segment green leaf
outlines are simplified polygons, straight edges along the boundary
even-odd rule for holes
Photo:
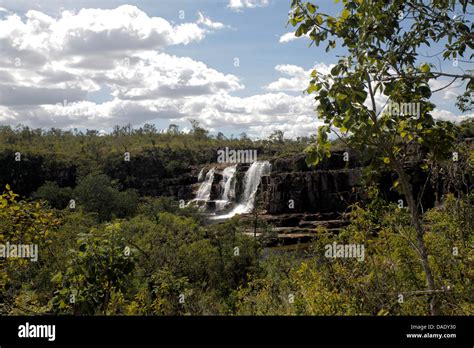
[[[342,93],[340,93],[337,95],[337,99],[340,100],[345,100],[347,97],[347,95]]]
[[[309,94],[314,93],[312,92],[317,92],[319,90],[319,86],[314,84],[309,84],[311,85],[307,88],[306,92]]]
[[[306,27],[304,24],[301,24],[299,28],[296,30],[295,35],[296,37],[300,37],[305,33]]]
[[[422,64],[420,68],[423,73],[427,73],[430,72],[430,68],[428,64]]]
[[[338,65],[334,66],[331,70],[331,75],[334,76],[338,76],[340,72],[340,67],[341,66]]]
[[[356,98],[359,103],[363,103],[366,100],[367,96],[367,92],[363,91],[355,91]]]
[[[62,274],[63,273],[59,272],[54,275],[54,277],[50,280],[54,283],[58,283],[62,281]]]
[[[341,16],[344,20],[348,18],[350,14],[350,11],[346,9],[344,9],[341,15]]]

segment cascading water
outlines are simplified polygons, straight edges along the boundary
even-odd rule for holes
[[[202,182],[204,179],[204,173],[205,167],[203,167],[199,173],[198,176],[198,182]]]
[[[222,173],[223,178],[220,183],[222,191],[222,194],[220,200],[216,201],[216,210],[218,211],[223,210],[230,201],[235,198],[235,180],[232,180],[235,174],[237,169],[237,165],[236,165],[225,168]]]
[[[200,186],[196,195],[195,201],[203,201],[207,202],[209,200],[211,192],[212,185],[214,178],[215,168],[211,168],[207,173],[205,177],[205,179]]]
[[[270,174],[271,168],[271,164],[267,161],[262,162],[254,162],[248,170],[245,175],[244,182],[244,192],[241,200],[241,204],[243,207],[243,213],[247,213],[251,211],[254,207],[256,194],[261,181],[261,176]]]
[[[251,212],[253,210],[255,203],[255,198],[263,175],[268,175],[271,171],[271,165],[267,160],[262,162],[254,162],[250,167],[246,173],[244,179],[244,192],[241,198],[239,205],[228,214],[216,216],[215,219],[223,219],[230,218],[237,214],[242,214]]]

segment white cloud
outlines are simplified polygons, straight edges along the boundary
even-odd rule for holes
[[[378,92],[374,94],[375,110],[376,114],[380,114],[380,113],[385,110],[389,110],[387,108],[388,97],[383,94],[379,91]],[[364,103],[364,105],[369,109],[367,110],[372,110],[373,108],[372,101],[369,95],[369,91],[368,88],[365,88],[366,94],[367,92],[367,97]],[[371,83],[373,91],[375,88],[375,83],[373,82]]]
[[[457,98],[460,94],[453,90],[446,90],[444,93],[443,97],[442,97],[444,100],[453,101],[457,100]]]
[[[12,119],[17,123],[25,124],[34,127],[83,128],[103,128],[130,123],[135,124],[140,124],[152,120],[184,117],[180,113],[178,107],[174,101],[170,99],[161,99],[154,101],[126,101],[116,99],[100,104],[88,101],[81,101],[70,103],[63,105],[57,104],[41,105],[25,108],[6,108],[2,114],[4,119],[0,121],[11,123]]]
[[[244,8],[249,8],[264,7],[268,5],[269,4],[269,0],[229,0],[229,2],[228,7],[232,9],[233,10],[239,11],[243,9]]]
[[[275,68],[275,70],[285,75],[289,76],[289,78],[280,78],[276,81],[272,82],[263,88],[272,91],[294,91],[301,92],[305,90],[308,86],[311,79],[310,75],[312,71],[314,69],[322,74],[328,74],[333,66],[334,65],[327,65],[323,63],[317,63],[313,69],[306,70],[301,67],[293,65],[288,64],[278,65]]]
[[[211,29],[221,29],[225,28],[225,25],[223,23],[217,22],[212,21],[209,17],[206,17],[203,13],[199,12],[198,13],[198,19],[197,24],[200,24],[205,26]]]
[[[123,99],[136,100],[162,98],[176,98],[189,96],[213,94],[222,91],[234,91],[244,88],[238,78],[231,74],[226,75],[208,67],[203,63],[187,58],[172,56],[164,53],[148,52],[130,58],[130,65],[119,65],[114,69],[96,74],[96,80],[111,86],[113,96]]]
[[[432,79],[429,81],[429,85],[432,91],[438,90],[435,95],[440,96],[442,100],[445,100],[451,102],[455,102],[458,96],[464,93],[465,89],[465,82],[460,82],[462,83],[457,82],[450,84],[452,80],[445,78],[438,79]]]
[[[317,133],[318,127],[324,124],[324,122],[320,121],[314,116],[300,116],[295,119],[295,122],[289,122],[281,124],[274,124],[251,126],[249,128],[249,134],[261,138],[265,138],[272,134],[275,130],[279,130],[284,132],[284,137],[293,139],[302,136],[308,137]]]
[[[295,36],[295,32],[288,32],[281,36],[279,40],[280,43],[285,43],[296,40],[302,37],[297,37]]]
[[[121,99],[147,99],[151,98],[207,94],[222,90],[232,91],[243,88],[236,76],[223,74],[189,58],[181,58],[158,52],[166,46],[201,40],[207,31],[194,22],[174,26],[162,18],[150,17],[136,7],[125,5],[112,10],[84,9],[75,14],[65,11],[57,20],[38,11],[27,11],[25,22],[16,14],[0,20],[0,42],[2,49],[0,60],[0,105],[32,105],[55,104],[64,100],[71,102],[83,100],[88,92],[98,92],[106,85],[112,92],[112,96]],[[205,26],[221,27],[203,16],[199,19]]]
[[[314,99],[310,96],[292,96],[285,93],[269,93],[242,98],[230,96],[226,93],[219,93],[208,98],[198,97],[188,100],[180,110],[189,117],[196,118],[207,128],[216,129],[224,125],[228,128],[240,129],[245,128],[249,136],[260,137],[270,134],[275,129],[283,129],[291,136],[309,135],[314,133],[317,120],[314,109]],[[306,131],[311,127],[311,132]]]
[[[187,44],[194,41],[200,41],[205,37],[206,29],[198,25],[200,23],[186,23],[174,26],[164,19],[159,17],[150,17],[135,6],[125,5],[112,9],[82,9],[76,14],[65,10],[57,20],[43,13],[31,10],[27,12],[25,22],[17,15],[8,16],[5,20],[0,20],[0,38],[3,42],[4,48],[21,52],[27,50],[33,50],[45,54],[64,54],[77,55],[92,54],[96,52],[118,52],[122,53],[139,50],[161,49],[169,45]]]
[[[452,112],[447,110],[437,109],[436,109],[432,111],[432,115],[434,119],[445,121],[449,121],[455,123],[459,123],[469,118],[470,118],[474,117],[474,113],[472,113],[465,115],[456,115]]]
[[[309,34],[302,35],[298,37],[296,35],[295,37],[295,32],[290,32],[286,33],[281,36],[280,37],[279,42],[282,43],[286,43],[297,40],[305,38],[309,38]]]
[[[317,123],[314,113],[314,99],[310,96],[293,96],[281,91],[304,89],[309,72],[295,65],[279,65],[275,69],[288,77],[271,84],[268,90],[276,92],[243,97],[231,96],[232,92],[243,89],[243,85],[237,76],[220,72],[188,57],[178,57],[164,52],[167,46],[200,41],[211,30],[223,29],[224,24],[213,21],[200,12],[198,22],[175,25],[161,18],[149,16],[133,6],[121,6],[112,10],[84,9],[76,13],[64,11],[56,18],[37,11],[28,11],[25,17],[13,15],[0,19],[0,42],[2,49],[0,60],[0,124],[23,124],[35,127],[83,128],[106,129],[118,124],[131,123],[135,125],[161,120],[185,125],[190,118],[198,119],[208,129],[215,130],[225,127],[240,133],[244,129],[252,137],[266,136],[276,129],[282,129],[288,137],[313,134]],[[101,100],[91,100],[90,94],[102,96]],[[321,69],[328,68],[322,64]]]

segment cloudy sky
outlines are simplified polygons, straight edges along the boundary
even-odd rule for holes
[[[336,50],[329,55],[321,48],[308,48],[309,40],[295,38],[290,27],[286,27],[290,0],[152,0],[129,1],[101,0],[0,0],[0,124],[16,125],[21,124],[33,127],[95,129],[109,131],[114,125],[154,123],[161,130],[173,122],[183,129],[189,128],[189,119],[195,119],[213,132],[222,131],[225,135],[245,133],[253,137],[267,137],[275,128],[284,131],[286,137],[307,136],[315,132],[318,122],[312,98],[301,93],[309,81],[309,72],[315,67],[321,72],[328,71],[342,51]],[[474,115],[462,115],[453,105],[463,86],[455,83],[452,87],[434,95],[433,101],[438,105],[436,116],[454,120]],[[323,2],[322,11],[336,15],[341,9],[328,0]],[[455,68],[451,62],[443,62],[443,71],[457,71],[462,64]],[[443,86],[443,82],[435,81],[433,87]]]

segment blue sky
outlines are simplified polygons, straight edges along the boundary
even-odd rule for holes
[[[96,0],[56,1],[0,0],[0,76],[0,124],[25,124],[33,127],[92,128],[109,131],[113,125],[154,123],[161,129],[173,122],[183,129],[189,128],[189,119],[196,119],[213,132],[222,131],[227,135],[245,133],[255,137],[267,136],[274,130],[283,130],[288,137],[313,135],[319,123],[312,98],[301,93],[307,85],[309,71],[317,65],[319,71],[327,71],[343,51],[339,48],[329,54],[322,48],[310,47],[307,39],[287,40],[294,29],[286,24],[291,0],[146,0],[136,1]],[[437,117],[456,120],[461,113],[453,106],[462,86],[455,83],[452,88],[444,91],[432,99],[438,106]],[[337,15],[341,5],[326,0],[318,2],[323,12]],[[460,70],[449,62],[443,62],[442,67],[445,72]],[[235,59],[239,60],[239,66],[234,65]]]

